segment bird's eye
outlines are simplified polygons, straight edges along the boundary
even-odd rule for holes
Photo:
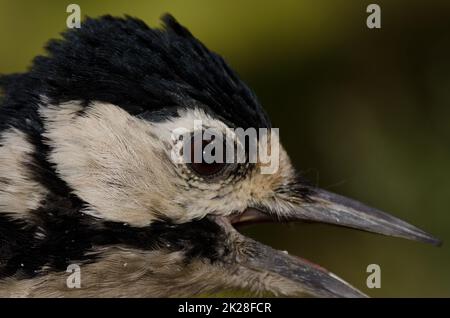
[[[223,141],[219,138],[214,138],[214,136],[209,140],[205,140],[200,137],[193,136],[191,140],[190,159],[190,168],[197,174],[201,176],[208,177],[216,176],[223,171],[226,165],[225,154],[225,145]],[[195,155],[197,151],[197,156]]]

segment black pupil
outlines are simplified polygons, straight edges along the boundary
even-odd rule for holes
[[[205,146],[214,141],[214,139],[210,140],[201,140],[202,146],[202,154],[200,162],[195,162],[194,158],[195,150],[196,145],[193,139],[191,145],[191,159],[190,163],[191,167],[194,171],[200,175],[205,176],[211,176],[216,174],[220,172],[226,165],[225,160],[225,156],[222,160],[222,162],[216,162],[216,161],[209,163],[204,161],[203,155]],[[215,148],[210,155],[215,155]],[[223,153],[225,154],[225,149],[223,149]]]

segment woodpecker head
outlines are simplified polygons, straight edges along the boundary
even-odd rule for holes
[[[229,289],[244,289],[252,292],[291,296],[356,297],[364,295],[326,270],[305,260],[271,248],[242,235],[236,229],[239,225],[267,221],[310,221],[327,223],[436,244],[438,240],[417,228],[391,216],[357,202],[312,186],[295,171],[268,118],[252,91],[244,84],[220,56],[210,51],[172,17],[164,16],[164,29],[151,29],[138,19],[105,17],[86,20],[80,28],[65,32],[61,40],[50,41],[46,56],[37,57],[28,73],[2,77],[4,96],[0,116],[0,240],[3,244],[0,255],[0,294],[34,296],[187,296]],[[212,145],[225,145],[237,150],[228,160],[207,161],[203,156]],[[81,268],[81,288],[70,289],[66,285],[66,267],[75,263]],[[271,155],[269,162],[254,154],[256,149]],[[247,131],[254,128],[257,133],[240,138],[239,129]],[[174,161],[174,157],[190,159],[198,149],[201,159]],[[213,137],[203,137],[209,128],[219,133]],[[223,156],[218,146],[211,154]]]

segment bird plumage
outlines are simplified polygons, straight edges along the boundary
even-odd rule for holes
[[[270,127],[270,122],[252,92],[237,76],[220,56],[208,50],[168,14],[164,19],[164,29],[152,29],[137,19],[106,16],[99,19],[86,19],[81,29],[64,32],[62,39],[50,41],[46,47],[47,55],[36,57],[29,71],[22,74],[4,75],[0,82],[4,92],[0,114],[2,177],[0,184],[1,230],[0,277],[8,281],[44,277],[53,271],[64,271],[70,263],[93,263],[99,256],[96,250],[106,246],[122,246],[152,251],[162,246],[169,251],[184,251],[190,257],[203,255],[210,259],[217,258],[217,249],[211,248],[221,240],[220,233],[215,224],[205,219],[182,224],[174,224],[168,219],[143,226],[134,227],[127,217],[113,221],[101,219],[82,212],[90,205],[76,194],[76,190],[62,178],[57,164],[50,159],[55,147],[49,136],[52,126],[46,127],[46,120],[55,122],[60,105],[74,106],[72,110],[80,118],[98,105],[104,106],[105,116],[118,114],[126,121],[137,118],[156,123],[178,116],[180,111],[197,109],[205,116],[218,118],[232,127]],[[49,105],[56,105],[52,114],[43,114],[51,111]],[[94,140],[92,147],[98,146],[98,140]],[[123,128],[130,129],[128,121]],[[189,243],[194,237],[197,244]],[[90,126],[95,128],[95,121]],[[205,226],[209,231],[202,231]],[[90,188],[86,191],[96,192]],[[12,156],[14,150],[18,153]]]
[[[63,33],[62,39],[50,41],[46,48],[48,55],[36,57],[28,72],[0,77],[0,84],[4,91],[0,114],[0,296],[186,296],[226,289],[246,289],[256,293],[270,292],[276,295],[357,296],[363,295],[323,269],[260,244],[238,233],[232,225],[251,219],[310,219],[435,243],[435,239],[416,228],[380,212],[313,187],[296,173],[285,150],[280,145],[279,168],[274,174],[260,174],[261,162],[229,164],[213,175],[203,175],[187,164],[176,164],[170,160],[171,148],[179,141],[172,138],[172,131],[181,127],[193,133],[192,124],[196,119],[226,135],[233,128],[271,128],[270,120],[253,93],[220,56],[210,51],[172,17],[166,15],[163,29],[152,29],[138,19],[105,17],[86,20],[80,27]],[[79,264],[82,270],[82,289],[71,289],[66,286],[66,268],[71,264]]]

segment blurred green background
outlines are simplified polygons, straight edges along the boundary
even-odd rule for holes
[[[438,248],[418,243],[322,225],[262,225],[245,230],[253,237],[273,246],[307,258],[328,268],[370,295],[377,297],[450,297],[450,1],[373,1],[381,6],[382,30],[371,30],[366,27],[366,8],[370,1],[329,0],[287,1],[189,1],[185,0],[99,1],[78,1],[83,15],[96,16],[104,14],[137,16],[153,26],[160,25],[159,16],[169,11],[211,49],[223,55],[255,91],[272,118],[274,127],[279,127],[282,140],[296,165],[315,183],[327,189],[352,197],[389,212],[425,229],[444,240],[444,247]],[[47,40],[58,36],[66,27],[66,7],[71,1],[34,1],[0,0],[0,73],[25,71],[34,56],[43,52],[42,47]],[[366,289],[366,266],[372,263],[381,265],[381,289]]]

